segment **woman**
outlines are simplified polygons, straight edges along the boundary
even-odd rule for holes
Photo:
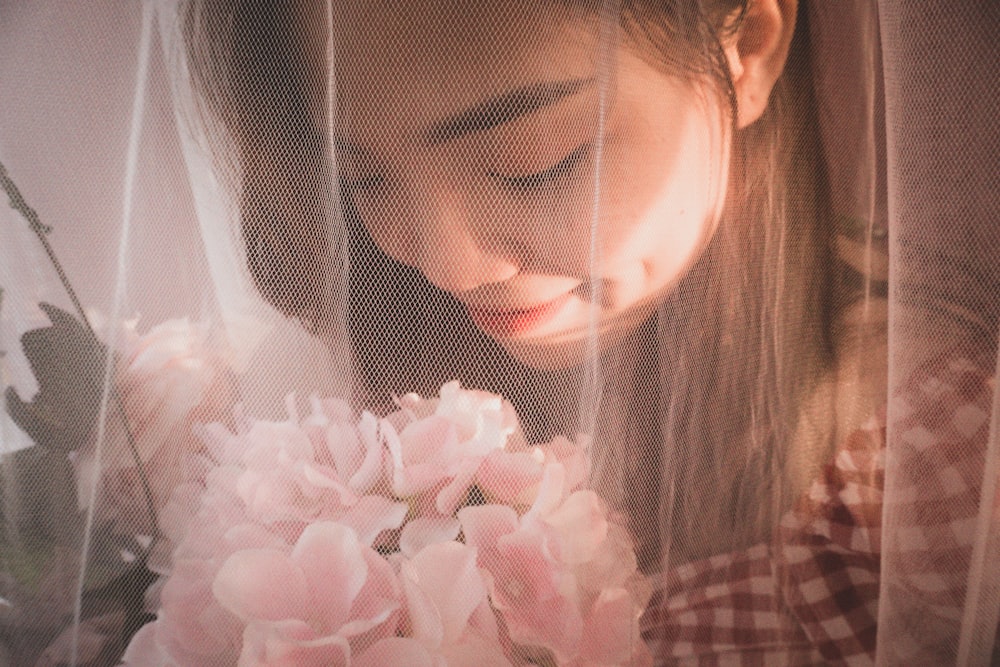
[[[535,439],[577,431],[595,433],[593,485],[629,519],[645,571],[662,574],[663,593],[644,623],[665,660],[734,653],[753,660],[805,663],[874,655],[879,534],[869,506],[881,497],[880,427],[873,421],[886,396],[885,283],[879,186],[859,179],[844,191],[851,158],[820,124],[813,95],[830,63],[810,64],[809,37],[829,40],[794,0],[734,2],[504,3],[478,8],[443,0],[405,6],[307,6],[294,13],[237,6],[206,35],[198,32],[212,14],[193,5],[187,21],[200,86],[232,135],[240,171],[243,238],[254,282],[272,303],[334,342],[344,299],[362,405],[390,406],[392,394],[413,389],[427,394],[452,377],[510,398]],[[878,150],[857,158],[862,172],[877,174]],[[917,348],[908,363],[927,374],[930,363]],[[304,166],[324,156],[330,177]],[[872,78],[864,89],[877,109],[879,89]],[[942,588],[954,593],[965,584],[949,580]]]
[[[830,364],[828,322],[834,311],[835,297],[825,276],[829,227],[818,165],[809,92],[795,91],[787,73],[767,118],[767,99],[783,70],[795,22],[795,4],[717,6],[710,14],[676,6],[676,25],[660,25],[667,35],[653,33],[659,14],[642,7],[623,8],[622,31],[613,44],[596,31],[598,7],[514,7],[490,20],[456,7],[417,6],[396,16],[379,10],[337,11],[332,55],[339,115],[327,133],[324,80],[326,33],[321,29],[305,45],[279,41],[282,16],[234,16],[234,64],[247,79],[224,96],[205,85],[233,127],[246,166],[243,225],[252,272],[258,285],[279,307],[321,329],[329,315],[322,300],[336,278],[321,260],[327,221],[294,215],[328,185],[299,179],[286,193],[276,188],[275,163],[282,175],[331,143],[350,230],[351,321],[367,401],[383,405],[401,386],[431,391],[451,376],[509,395],[539,432],[575,432],[576,393],[584,390],[577,370],[600,358],[600,373],[632,372],[654,383],[652,365],[677,365],[687,356],[742,359],[728,387],[703,388],[707,395],[691,401],[713,423],[708,397],[732,408],[730,392],[747,392],[748,379],[770,374],[758,400],[796,403]],[[757,312],[768,308],[761,292],[788,273],[805,278],[785,287],[782,313]],[[733,417],[717,438],[739,442],[774,437],[747,432],[747,414]],[[778,348],[760,351],[761,341],[774,336],[782,357],[794,360],[794,379],[776,378]],[[393,361],[397,351],[417,346],[419,367]],[[774,317],[788,318],[810,333],[806,337],[779,327]],[[781,142],[780,165],[764,164],[760,155]],[[371,58],[383,41],[400,47],[387,52],[386,63]],[[323,26],[322,8],[298,20],[310,26]],[[649,368],[625,370],[635,360],[665,354],[660,362],[648,360]],[[521,395],[543,386],[555,399]],[[282,85],[281,108],[265,86]],[[567,404],[571,414],[554,417],[550,405]],[[540,24],[563,32],[549,36],[527,27]],[[766,210],[768,197],[782,200],[780,211]],[[386,341],[419,330],[419,338]],[[759,284],[761,289],[743,290],[732,284]],[[727,176],[750,171],[752,181]]]
[[[127,154],[126,196],[137,164],[152,162],[158,182],[188,172],[200,226],[189,250],[179,225],[133,225],[139,234],[172,234],[149,256],[199,257],[204,242],[207,266],[180,272],[194,297],[182,313],[219,311],[248,357],[239,361],[242,400],[253,409],[287,390],[274,371],[297,366],[322,377],[349,366],[355,407],[387,412],[403,391],[433,395],[448,380],[500,393],[514,403],[530,441],[580,433],[592,439],[590,483],[629,528],[640,564],[657,591],[640,624],[659,662],[802,664],[883,662],[905,664],[988,661],[996,625],[992,492],[997,465],[989,446],[997,310],[996,234],[975,165],[989,142],[967,141],[988,117],[974,94],[987,77],[954,79],[942,65],[901,76],[918,58],[891,40],[910,34],[913,15],[887,2],[838,8],[792,0],[548,2],[301,3],[293,8],[224,0],[156,8],[181,131],[205,138],[216,170],[207,177],[199,148],[183,142],[185,163],[148,159],[159,142],[139,139],[137,118],[173,128],[163,98],[143,93],[144,77],[161,66],[140,59],[127,152],[111,130],[99,150]],[[70,633],[53,643],[71,657],[117,621],[125,639],[142,614],[125,578],[98,589],[81,575],[79,583],[51,588],[81,592]],[[142,264],[126,200],[117,265],[110,320],[127,317],[122,288]],[[982,18],[971,8],[924,33],[987,49]],[[241,282],[245,271],[258,293],[292,322],[270,334],[240,308],[253,299]],[[965,124],[908,127],[906,121],[948,116],[924,109],[924,94],[961,107]],[[22,625],[0,618],[0,642],[33,634],[25,646],[51,640],[48,633]],[[144,6],[138,53],[156,53],[151,4]],[[308,330],[335,358],[329,365],[316,353],[289,332]],[[228,236],[219,191],[232,193],[238,233]],[[129,599],[127,622],[101,615],[118,592]],[[886,173],[895,194],[894,237],[887,242]],[[80,456],[54,452],[70,480]],[[127,125],[128,114],[101,112],[102,126]],[[85,108],[104,108],[114,76]],[[132,463],[124,446],[101,465]],[[82,531],[110,549],[101,524]],[[954,211],[914,204],[955,201]]]

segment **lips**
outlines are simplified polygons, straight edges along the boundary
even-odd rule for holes
[[[571,298],[573,294],[567,293],[551,301],[526,308],[512,309],[494,309],[470,305],[466,305],[467,311],[477,327],[488,334],[497,337],[509,337],[524,333],[541,326],[555,317]]]

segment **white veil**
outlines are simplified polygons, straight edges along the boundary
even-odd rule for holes
[[[11,206],[0,211],[0,596],[0,665],[299,664],[319,645],[352,664],[568,664],[993,664],[1000,611],[998,544],[1000,260],[996,38],[1000,11],[992,4],[798,0],[716,1],[535,3],[319,3],[310,11],[231,1],[107,0],[83,4],[0,2],[0,177]],[[235,552],[300,554],[302,525],[329,527],[318,504],[290,539],[278,509],[357,489],[346,479],[321,483],[289,443],[265,465],[244,454],[305,432],[337,461],[370,434],[391,477],[393,438],[432,413],[462,425],[476,409],[477,435],[499,418],[511,464],[483,455],[448,512],[390,480],[371,486],[405,513],[336,514],[352,531],[327,549],[334,583],[346,568],[346,544],[364,543],[366,576],[344,626],[312,618],[308,637],[238,602],[254,570],[231,576]],[[768,25],[764,7],[794,25],[785,62],[756,123],[739,122],[753,105],[733,64],[764,47],[741,37]],[[399,536],[401,523],[419,518],[463,526],[433,563]],[[630,223],[654,207],[649,180],[663,174],[661,219],[697,220],[702,236]],[[496,503],[511,505],[520,551],[474,526]],[[618,311],[630,275],[622,257],[671,275]],[[440,489],[458,488],[469,448],[452,460],[428,459]],[[536,347],[529,333],[576,317],[570,343]],[[482,597],[458,619],[427,605],[444,603],[435,588]],[[247,507],[206,516],[222,489]],[[505,397],[518,414],[477,394],[457,392],[450,381]],[[266,596],[280,598],[291,579],[275,575]],[[487,112],[473,103],[516,89]],[[296,501],[278,495],[295,469]]]

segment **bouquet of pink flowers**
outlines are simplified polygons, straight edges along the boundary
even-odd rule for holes
[[[237,394],[234,380],[207,327],[171,320],[141,336],[130,322],[109,351],[77,302],[74,314],[41,303],[51,323],[21,338],[39,390],[27,402],[11,387],[4,392],[7,412],[34,444],[0,459],[0,482],[46,479],[46,493],[4,518],[5,524],[54,544],[45,552],[0,531],[5,558],[30,565],[23,582],[0,571],[0,631],[31,629],[37,634],[18,649],[32,664],[104,664],[142,611],[135,601],[153,569],[164,576],[145,593],[157,617],[134,634],[122,659],[129,665],[276,665],[438,666],[651,664],[651,658],[638,633],[638,620],[651,596],[625,529],[593,491],[584,488],[591,467],[585,444],[558,438],[536,447],[525,442],[513,408],[499,397],[446,384],[437,399],[403,396],[398,411],[382,419],[365,412],[358,419],[342,401],[313,399],[311,414],[300,419],[293,400],[288,400],[288,421],[259,421],[240,414],[226,427]],[[75,293],[46,239],[46,229],[0,165],[0,184],[47,251],[72,302]],[[80,600],[100,600],[58,635],[32,618],[70,615],[79,586]],[[89,549],[79,549],[86,521],[96,526]],[[0,663],[9,656],[0,643]]]
[[[466,390],[454,381],[442,387],[438,399],[400,398],[398,411],[382,419],[365,412],[357,419],[341,401],[312,399],[311,414],[300,418],[290,398],[288,421],[262,422],[237,413],[235,433],[218,423],[198,428],[204,446],[190,456],[188,481],[177,486],[160,516],[161,529],[176,546],[168,575],[150,592],[157,619],[138,630],[123,659],[128,665],[359,665],[606,665],[651,663],[650,656],[638,634],[638,619],[649,599],[649,589],[638,569],[630,538],[593,491],[583,488],[590,471],[586,445],[559,438],[535,447],[525,442],[512,406],[497,396]]]

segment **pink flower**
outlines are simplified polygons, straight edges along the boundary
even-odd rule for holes
[[[526,514],[519,517],[511,507],[492,505],[463,508],[458,515],[467,543],[479,550],[478,564],[489,573],[488,586],[493,606],[501,613],[512,640],[519,644],[549,649],[560,665],[646,664],[648,656],[638,635],[638,619],[649,598],[631,550],[624,530],[609,523],[603,504],[593,491],[581,490],[566,494],[566,470],[558,463],[548,464],[535,502]]]
[[[290,420],[279,422],[245,420],[240,433],[232,433],[216,426],[203,430],[210,452],[236,472],[227,491],[240,499],[249,520],[267,526],[280,526],[290,543],[296,540],[300,531],[314,520],[336,520],[354,528],[369,545],[381,531],[397,529],[406,517],[407,505],[384,497],[360,494],[383,478],[383,450],[377,436],[375,417],[365,414],[357,425],[347,420],[346,406],[332,401],[313,401],[314,413],[300,424],[295,415],[293,400],[289,398]]]
[[[150,623],[141,627],[132,637],[121,659],[121,664],[125,666],[164,667],[174,667],[178,664],[171,658],[157,638],[157,625]]]
[[[192,424],[225,419],[231,413],[235,398],[235,385],[226,361],[206,326],[193,324],[184,319],[165,321],[141,336],[136,332],[136,322],[128,323],[121,335],[115,381],[128,423],[129,431],[142,465],[152,493],[155,508],[158,512],[167,502],[173,487],[190,477],[191,459],[205,450],[193,431]],[[96,460],[97,450],[92,446],[78,450],[75,462],[80,484],[81,504],[85,504],[91,487],[100,471],[102,520],[115,520],[119,533],[154,535],[140,473],[125,430],[112,407],[109,428],[100,460]]]
[[[526,445],[492,451],[487,455],[476,474],[476,483],[485,496],[493,502],[518,507],[528,507],[533,503],[538,493],[546,466],[551,463],[558,463],[566,474],[564,482],[568,490],[580,489],[586,482],[590,473],[590,460],[586,453],[585,445],[572,442],[564,437],[557,437],[548,443],[532,447]]]
[[[431,660],[425,664],[510,666],[498,637],[496,622],[490,607],[482,577],[477,567],[475,550],[458,542],[450,541],[430,545],[411,558],[399,556],[393,560],[398,569],[406,603],[406,637],[386,638],[358,657],[357,665],[412,665]]]
[[[399,497],[411,498],[418,513],[448,516],[464,503],[481,464],[488,455],[511,445],[523,446],[523,438],[513,407],[496,395],[463,389],[457,381],[442,385],[439,399],[424,400],[412,394],[399,399],[401,410],[383,419],[381,431],[390,457],[392,491]]]
[[[454,424],[443,418],[433,415],[407,424],[399,434],[386,419],[382,424],[382,433],[391,458],[392,470],[391,482],[393,493],[399,497],[409,497],[432,489],[460,475],[472,481],[468,469],[472,465],[472,473],[478,465],[478,458],[473,458],[460,439]]]
[[[355,424],[349,406],[341,401],[312,397],[312,414],[302,422],[302,427],[313,441],[321,459],[329,462],[351,491],[357,493],[368,492],[383,479],[385,473],[386,453],[378,434],[378,420],[366,411]]]
[[[458,381],[451,381],[442,386],[438,398],[424,399],[415,394],[408,394],[397,400],[401,410],[388,416],[388,420],[400,431],[408,423],[436,415],[445,419],[456,427],[459,438],[465,441],[481,443],[481,454],[510,443],[516,446],[523,446],[523,437],[516,412],[511,404],[495,394],[462,388]]]
[[[126,654],[127,664],[178,665],[222,664],[257,665],[455,665],[508,666],[534,660],[570,665],[646,664],[636,623],[649,597],[625,529],[610,521],[602,501],[592,492],[581,488],[590,473],[586,450],[561,437],[536,448],[524,443],[511,407],[499,398],[450,383],[431,402],[404,396],[400,411],[381,421],[366,413],[356,421],[344,402],[313,399],[311,415],[300,420],[290,398],[287,421],[254,421],[237,412],[235,433],[219,423],[198,427],[203,449],[188,459],[191,475],[161,512],[164,531],[177,541],[172,569],[159,591],[159,616],[136,635]],[[482,497],[505,504],[478,505]]]
[[[543,527],[536,523],[522,526],[515,512],[509,508],[496,505],[464,508],[459,515],[467,541],[480,549],[479,564],[491,575],[489,583],[490,596],[494,606],[502,614],[511,637],[516,643],[542,646],[553,651],[558,658],[571,655],[582,639],[583,627],[576,584],[571,572],[549,550],[549,541]]]
[[[118,366],[117,384],[125,404],[130,423],[144,460],[167,443],[175,445],[177,436],[189,442],[194,438],[189,427],[192,422],[204,423],[227,417],[231,412],[235,397],[235,384],[229,370],[228,359],[221,353],[218,341],[212,340],[209,328],[203,324],[193,325],[186,319],[164,321],[141,336],[135,331],[135,321],[127,325]]]
[[[216,599],[212,586],[221,567],[230,555],[246,550],[275,549],[288,549],[287,544],[279,537],[254,524],[229,522],[227,515],[232,508],[213,507],[207,502],[192,523],[192,530],[176,552],[170,575],[165,581],[160,592],[158,619],[145,627],[141,640],[133,640],[134,647],[130,646],[125,664],[139,666],[156,663],[157,656],[167,656],[171,665],[235,664],[242,644],[243,623]]]
[[[310,637],[307,618],[270,619],[274,623],[264,624],[245,610],[245,604],[262,594],[260,581],[233,580],[233,563],[256,554],[287,559],[314,557],[319,539],[313,534],[332,519],[337,519],[335,543],[371,545],[380,533],[400,528],[408,505],[378,495],[358,496],[341,481],[327,450],[336,444],[321,439],[320,447],[293,419],[285,422],[259,422],[240,418],[244,429],[236,435],[218,423],[201,428],[207,459],[215,461],[200,481],[179,486],[161,517],[172,535],[178,539],[168,577],[160,590],[158,617],[130,649],[134,665],[154,664],[161,654],[180,665],[235,664],[240,654],[269,662],[287,654],[294,664]],[[366,545],[364,562],[373,573],[367,588],[386,588],[386,577],[393,578],[391,567]],[[327,641],[327,651],[338,651],[343,642],[335,632]],[[243,597],[233,603],[235,592],[243,586]],[[360,438],[341,434],[348,445]],[[219,580],[232,585],[217,588]]]
[[[391,567],[379,554],[359,541],[353,530],[339,524],[324,521],[310,524],[290,551],[277,548],[249,549],[236,552],[225,561],[215,577],[212,587],[216,599],[245,624],[240,665],[322,665],[349,664],[353,650],[395,633],[400,592]]]

